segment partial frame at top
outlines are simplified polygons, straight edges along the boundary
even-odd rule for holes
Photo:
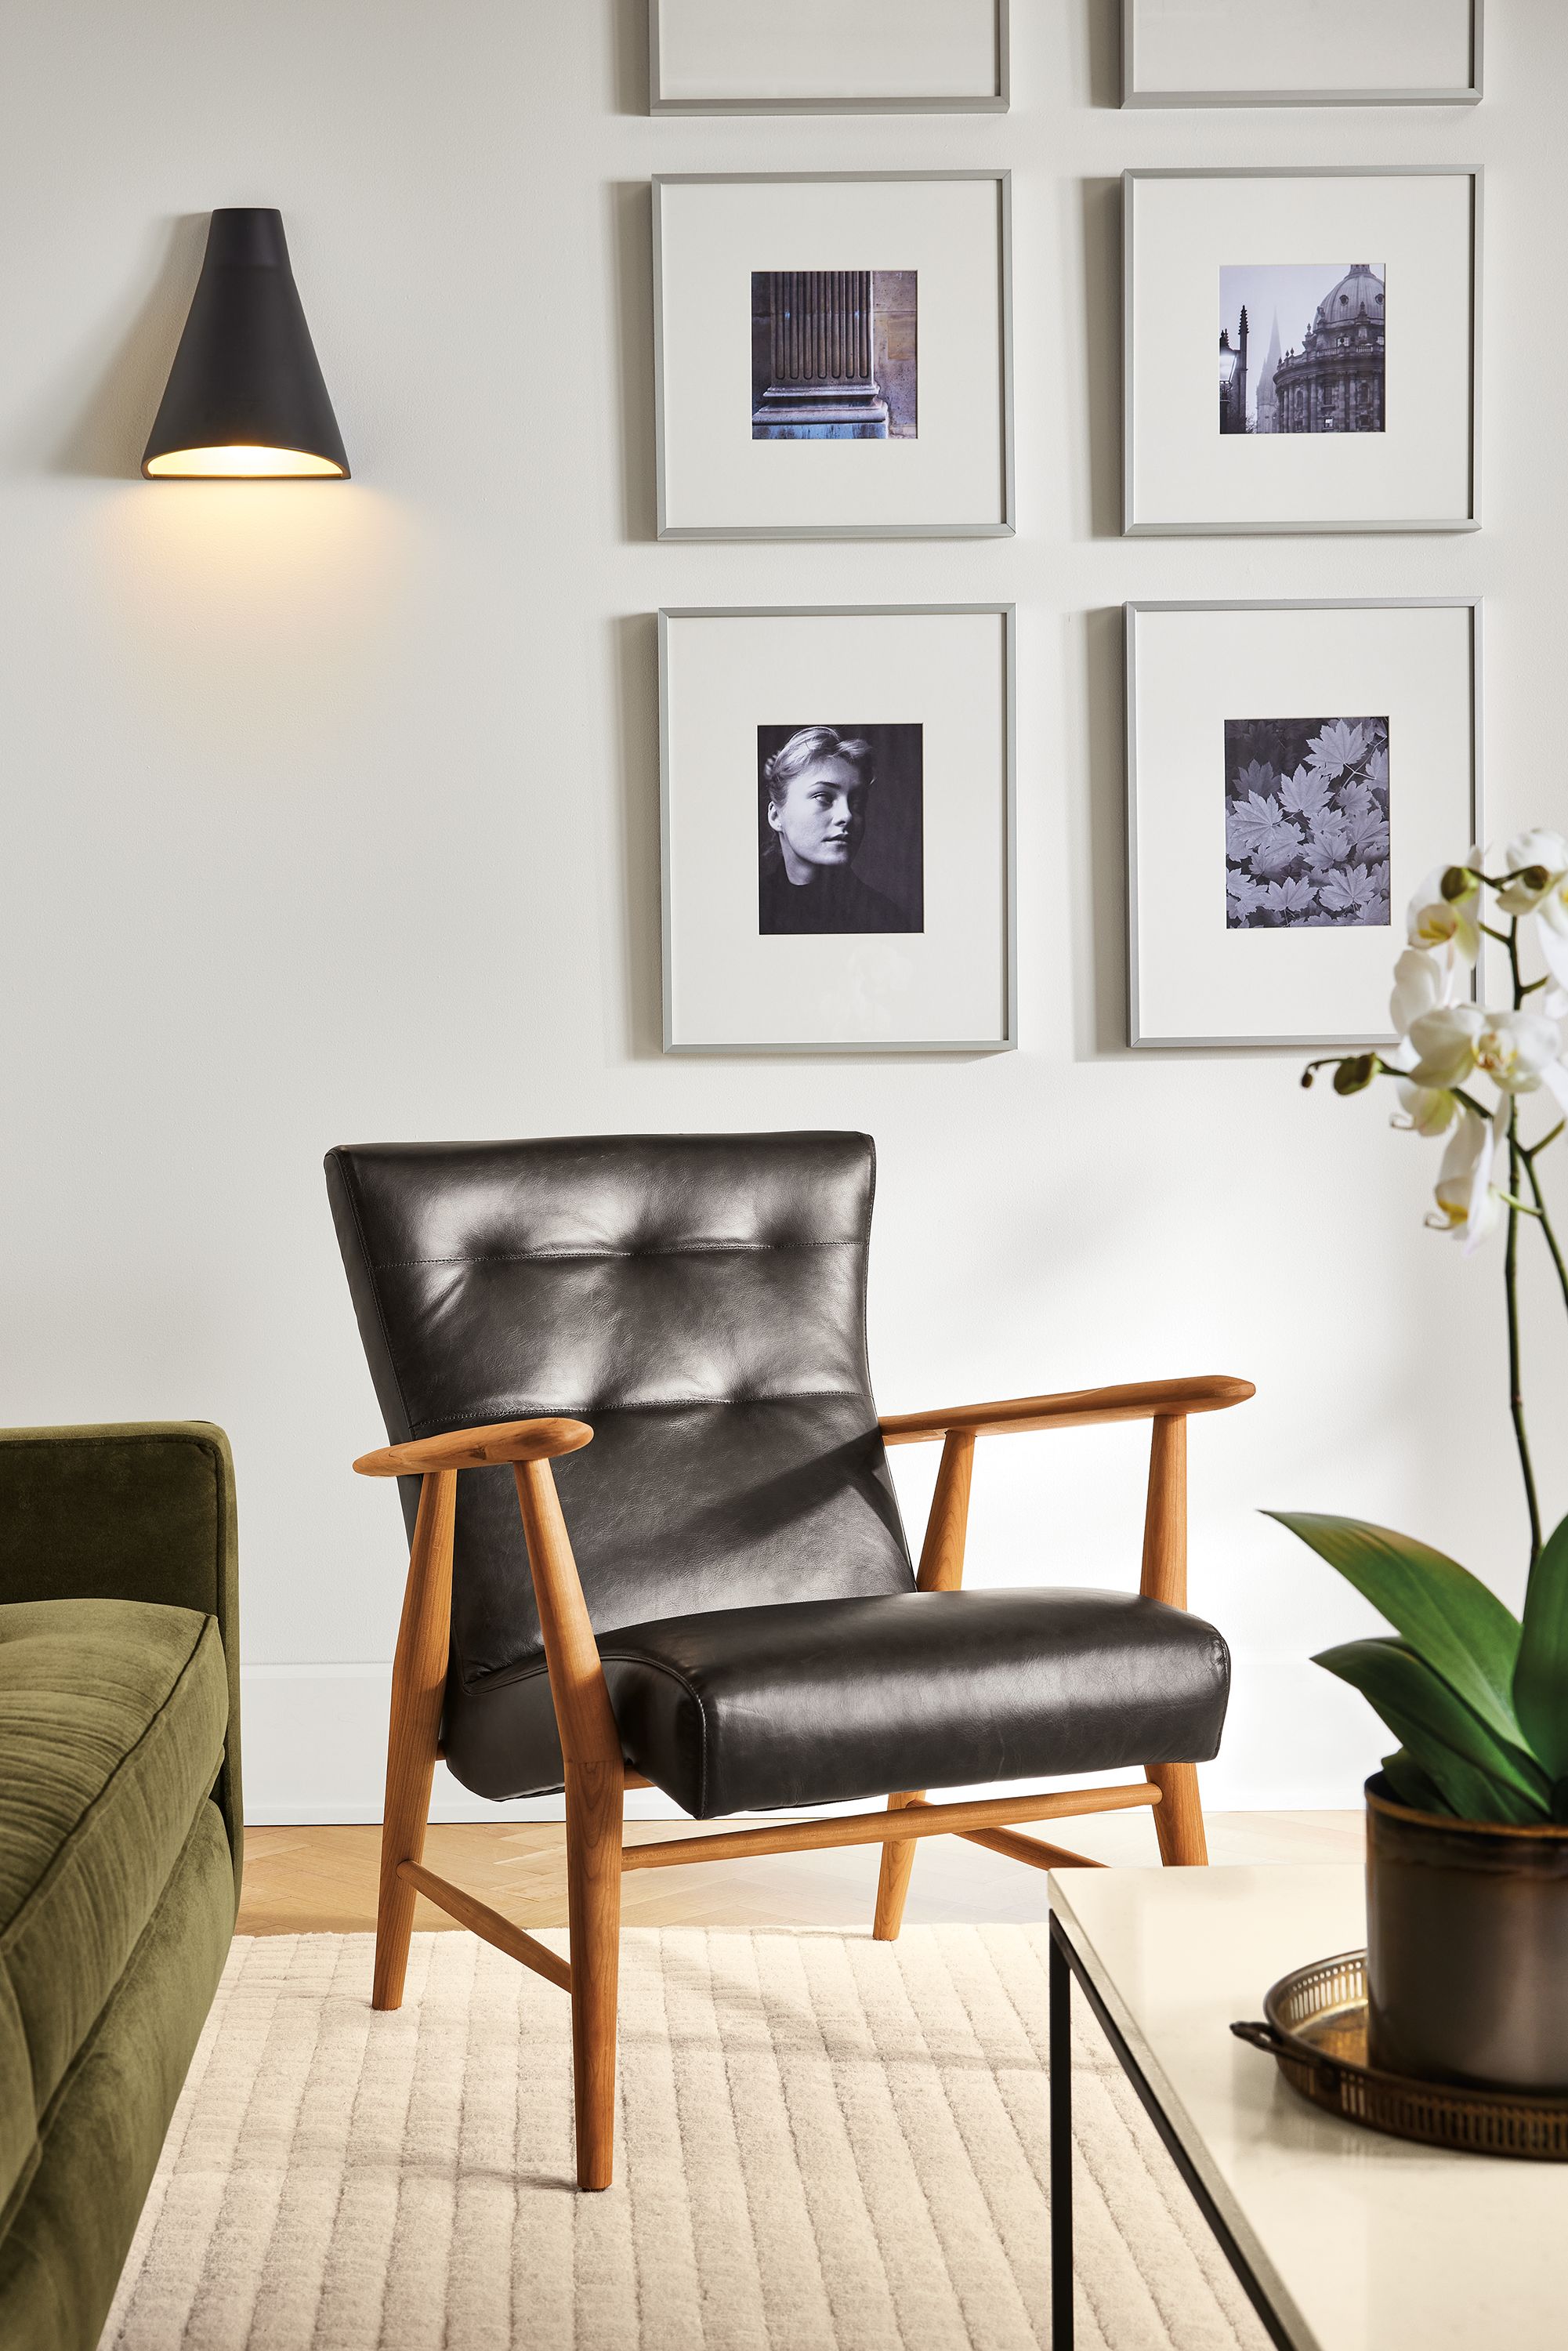
[[[1009,0],[648,0],[650,114],[718,115],[1006,112],[1009,105]]]
[[[1483,99],[1484,0],[1407,0],[1380,19],[1359,0],[1320,0],[1311,21],[1294,0],[1211,0],[1205,29],[1195,27],[1190,8],[1173,7],[1173,0],[1122,0],[1122,106],[1125,109],[1474,105]],[[1347,86],[1338,73],[1346,58],[1368,60],[1369,15],[1376,47],[1368,78]]]

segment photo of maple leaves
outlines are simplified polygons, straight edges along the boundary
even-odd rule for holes
[[[1225,721],[1227,928],[1387,926],[1390,920],[1388,722],[1386,716],[1228,720]]]

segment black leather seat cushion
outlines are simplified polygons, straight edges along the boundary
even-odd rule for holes
[[[1207,1761],[1218,1751],[1228,1689],[1228,1656],[1222,1636],[1205,1620],[1135,1595],[1065,1588],[902,1594],[708,1610],[601,1634],[601,1650],[627,1760],[695,1817],[882,1796],[893,1791],[1082,1773],[1138,1762]],[[497,1800],[560,1782],[561,1766],[548,1681],[541,1667],[488,1676],[448,1698],[447,1755],[465,1785]]]

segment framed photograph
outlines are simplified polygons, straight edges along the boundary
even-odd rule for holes
[[[1407,901],[1427,874],[1484,837],[1480,803],[1479,600],[1130,604],[1125,608],[1129,886],[1129,1041],[1134,1046],[1356,1046],[1390,1042],[1388,1001]]]
[[[1124,107],[1309,106],[1474,104],[1482,95],[1482,0],[1122,0]]]
[[[1013,608],[967,604],[876,607],[672,610],[660,612],[661,757],[664,1046],[667,1052],[985,1052],[1015,1045],[1013,808]]]
[[[1001,112],[1008,108],[1008,0],[649,0],[650,112],[660,113]]]
[[[916,173],[669,175],[653,181],[658,536],[663,539],[1011,535],[1013,527],[1009,174],[986,171]]]
[[[1479,173],[1446,167],[1132,172],[1124,174],[1124,530],[1128,535],[1462,530],[1478,528]]]

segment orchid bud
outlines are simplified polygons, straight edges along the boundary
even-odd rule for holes
[[[1335,1092],[1345,1097],[1363,1090],[1371,1083],[1380,1065],[1376,1055],[1367,1053],[1342,1061],[1336,1067],[1333,1082]]]
[[[1456,902],[1471,893],[1475,887],[1475,877],[1468,867],[1451,864],[1444,872],[1440,886],[1442,899],[1450,903]]]

